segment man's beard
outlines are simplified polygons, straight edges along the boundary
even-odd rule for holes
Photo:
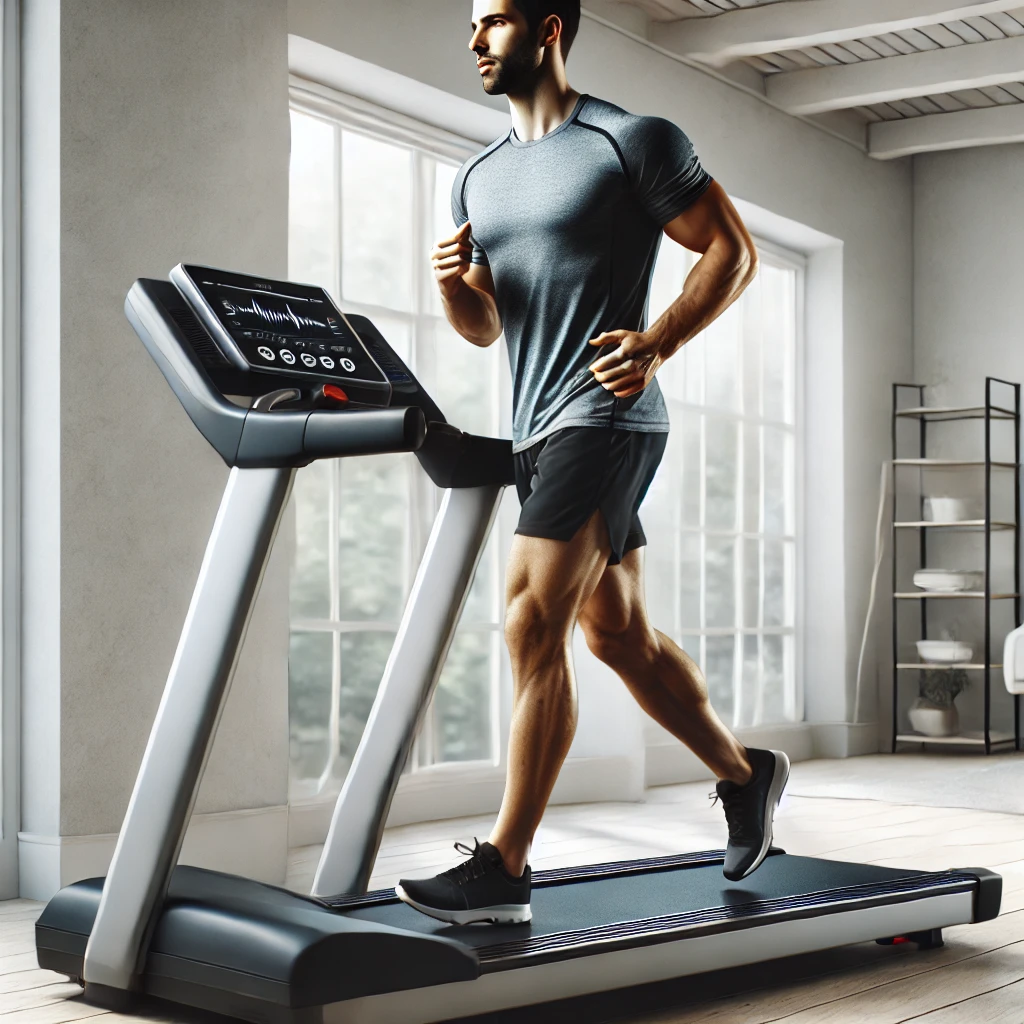
[[[530,92],[540,67],[535,48],[528,36],[520,46],[503,59],[488,58],[497,61],[492,67],[491,74],[484,79],[484,91],[490,95]]]

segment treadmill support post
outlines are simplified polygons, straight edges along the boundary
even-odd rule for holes
[[[83,972],[87,998],[108,1003],[114,992],[135,989],[155,923],[175,866],[254,603],[295,474],[295,469],[233,469],[229,476],[177,648],[109,870],[85,954]]]
[[[504,485],[447,489],[436,519],[364,732],[338,800],[312,888],[313,896],[366,892],[387,816],[403,768],[439,677],[464,604],[500,502]]]

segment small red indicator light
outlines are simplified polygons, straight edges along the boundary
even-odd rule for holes
[[[908,938],[901,936],[893,939],[894,944],[903,944],[909,942]]]
[[[322,389],[322,393],[325,398],[340,402],[348,402],[349,398],[345,391],[339,386],[331,384],[325,384]]]

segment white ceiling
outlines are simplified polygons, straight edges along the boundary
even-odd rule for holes
[[[870,155],[882,159],[936,150],[1024,141],[1024,0],[603,0],[590,4],[598,14],[618,11],[629,17],[629,28],[641,27],[650,41],[690,62],[696,62],[763,94],[776,106],[863,142]]]

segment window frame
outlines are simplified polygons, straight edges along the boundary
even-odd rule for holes
[[[348,130],[412,150],[414,183],[412,252],[426,252],[434,240],[426,238],[425,204],[429,201],[423,189],[422,158],[440,160],[457,166],[480,150],[480,144],[373,103],[291,75],[289,94],[290,110],[330,123],[336,131],[336,189],[340,194],[340,131]],[[511,691],[511,675],[500,639],[503,623],[504,561],[497,557],[495,586],[498,592],[493,621],[460,624],[460,630],[489,633],[498,649],[494,653],[495,673],[490,695],[491,758],[480,760],[430,763],[432,734],[426,729],[417,737],[403,781],[416,776],[415,788],[429,787],[432,779],[448,787],[462,775],[475,778],[504,771],[509,716],[505,712]],[[328,735],[329,749],[325,768],[319,779],[289,780],[290,803],[308,803],[336,797],[338,787],[330,784],[333,765],[339,752],[340,685],[339,652],[340,635],[346,632],[395,631],[399,622],[340,620],[336,588],[331,586],[329,618],[289,618],[290,630],[329,632],[332,637],[331,716]],[[336,296],[347,312],[398,319],[409,326],[412,346],[416,346],[416,322],[438,318],[429,309],[425,290],[429,285],[429,271],[413,269],[412,311],[400,311],[365,303],[353,303]],[[424,514],[429,508],[431,522],[440,504],[440,496],[414,465],[408,481],[409,499],[407,545],[421,551],[430,527]],[[329,581],[338,580],[338,544],[337,502],[341,492],[339,463],[330,464],[328,527]],[[492,382],[499,413],[499,433],[508,433],[512,425],[507,360],[500,359]],[[509,547],[514,524],[508,513],[509,488],[491,532],[499,552]],[[343,234],[342,213],[339,206],[335,255],[340,260]],[[415,573],[415,567],[407,556],[405,571]],[[407,593],[412,577],[405,579]]]
[[[762,627],[747,629],[734,625],[727,627],[686,627],[679,631],[686,636],[782,635],[792,637],[793,677],[784,690],[784,721],[737,724],[736,717],[726,720],[727,727],[736,732],[784,727],[804,722],[804,686],[805,551],[804,536],[806,493],[804,482],[805,437],[805,357],[807,256],[758,235],[752,235],[762,262],[794,272],[793,422],[789,423],[760,416],[755,417],[714,405],[665,398],[671,412],[688,412],[732,420],[741,426],[747,423],[788,430],[793,436],[793,533],[781,535],[794,546],[793,579],[793,627]],[[685,528],[678,522],[675,527],[680,538],[686,533],[702,536],[716,535],[741,539],[751,536],[739,523],[736,530],[709,529],[705,526]],[[664,745],[665,733],[653,723],[645,723],[645,744],[648,749]],[[734,676],[733,705],[734,717],[740,706]],[[741,589],[736,595],[738,620],[742,593]],[[673,423],[673,431],[683,429],[681,424]],[[701,601],[705,597],[702,584]]]

